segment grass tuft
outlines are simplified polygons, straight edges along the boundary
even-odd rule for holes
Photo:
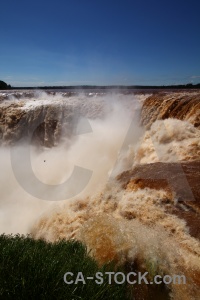
[[[63,240],[53,244],[40,240],[34,240],[28,236],[16,235],[0,235],[0,236],[0,299],[13,299],[17,300],[30,299],[62,299],[70,300],[83,299],[87,300],[92,299],[116,299],[128,299],[126,283],[119,285],[113,283],[109,285],[107,275],[105,275],[103,284],[98,284],[93,280],[87,280],[86,277],[94,277],[95,273],[100,272],[112,271],[117,272],[113,263],[103,265],[102,267],[99,267],[96,261],[88,255],[86,246],[77,241],[65,241]],[[65,283],[63,277],[66,272],[72,272],[74,275],[73,279],[75,282],[78,272],[82,272],[86,281],[86,285],[81,282],[77,284],[74,283],[69,285]]]

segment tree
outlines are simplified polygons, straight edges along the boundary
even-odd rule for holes
[[[11,86],[6,84],[5,82],[0,80],[0,90],[5,90],[3,89],[7,90],[5,89],[11,89]]]

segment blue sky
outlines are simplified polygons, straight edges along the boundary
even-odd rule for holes
[[[118,84],[131,85],[138,84],[155,85],[178,84],[191,82],[195,84],[200,82],[200,1],[158,0],[148,1],[114,0],[64,0],[50,1],[7,0],[1,2],[0,33],[0,78],[13,86],[69,85],[88,84],[104,85],[109,84]]]

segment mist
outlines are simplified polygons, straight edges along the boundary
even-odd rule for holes
[[[93,196],[103,189],[110,179],[111,174],[113,176],[131,166],[123,156],[124,151],[129,149],[122,149],[125,138],[131,123],[135,119],[135,133],[131,135],[132,142],[132,146],[137,143],[138,137],[142,130],[138,123],[138,116],[140,108],[140,101],[135,97],[127,97],[111,95],[101,96],[101,103],[103,103],[103,116],[86,120],[81,117],[72,124],[73,131],[70,136],[65,136],[65,132],[63,132],[59,143],[56,147],[49,148],[42,146],[37,146],[24,141],[13,146],[4,146],[0,147],[0,163],[1,167],[0,178],[1,187],[0,194],[0,212],[1,216],[0,221],[0,227],[1,233],[18,233],[25,234],[29,233],[34,223],[45,211],[62,203],[73,201],[77,198],[85,198],[89,196]],[[43,93],[37,95],[37,103],[30,99],[25,102],[25,108],[39,105],[39,102],[46,101],[46,105],[51,105],[52,100],[58,99],[59,96],[54,96]],[[87,184],[80,182],[85,179],[77,176],[71,183],[67,181],[73,172],[75,166],[91,171],[91,176]],[[56,197],[49,196],[51,192],[51,187],[57,187],[66,182],[60,189],[56,190]],[[32,169],[29,169],[28,162],[25,156],[27,152],[30,156],[30,161]],[[15,173],[19,173],[20,178],[16,178]],[[80,95],[81,99],[88,100],[82,95]],[[126,103],[131,103],[131,110]],[[35,183],[33,176],[37,178],[37,182]],[[77,192],[79,186],[81,186],[81,191]],[[94,107],[90,106],[91,112]]]

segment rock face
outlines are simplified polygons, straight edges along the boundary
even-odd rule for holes
[[[139,165],[131,170],[124,172],[117,177],[118,181],[122,184],[123,188],[134,191],[147,188],[158,190],[162,189],[167,192],[169,198],[162,201],[162,205],[165,209],[166,213],[175,214],[180,218],[185,220],[190,230],[190,234],[200,240],[200,234],[199,230],[200,224],[200,191],[199,187],[200,177],[200,161],[196,161],[194,162],[168,163],[162,163],[160,162],[156,163]]]
[[[141,122],[146,128],[150,128],[154,121],[163,119],[172,118],[188,121],[194,125],[195,127],[200,128],[200,90],[195,92],[190,92],[168,93],[160,93],[153,95],[146,99],[143,105],[141,115]]]
[[[8,94],[1,94],[0,101],[0,144],[8,145],[9,144],[15,144],[22,139],[31,138],[33,142],[49,147],[56,145],[59,141],[62,135],[67,136],[71,135],[76,127],[80,117],[95,118],[102,114],[102,108],[103,104],[99,101],[94,101],[91,99],[84,100],[81,96],[69,97],[69,93],[54,95],[55,93],[48,95],[47,94],[38,96],[31,93],[15,93],[14,97]]]
[[[38,142],[46,146],[51,146],[55,145],[58,141],[65,124],[70,122],[72,117],[67,109],[63,109],[62,105],[39,106],[29,110],[24,110],[20,104],[13,104],[2,108],[1,112],[0,137],[2,141],[6,144],[14,144],[22,138],[33,137],[34,142]]]

